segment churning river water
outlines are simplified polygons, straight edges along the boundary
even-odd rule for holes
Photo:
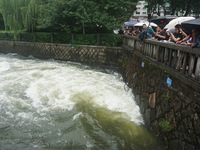
[[[143,119],[140,113],[139,108],[135,103],[131,90],[127,91],[124,88],[124,83],[119,73],[106,69],[95,69],[88,66],[77,63],[49,60],[38,60],[34,58],[27,58],[19,56],[15,54],[8,54],[6,55],[0,54],[0,150],[157,150],[161,149],[156,139],[143,125]]]

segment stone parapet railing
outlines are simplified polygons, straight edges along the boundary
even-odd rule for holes
[[[147,40],[142,42],[136,37],[124,36],[123,47],[112,47],[75,45],[25,42],[0,41],[0,53],[16,53],[25,56],[33,56],[37,58],[50,59],[55,59],[67,61],[74,61],[76,62],[119,67],[123,76],[125,82],[132,90],[135,96],[135,100],[139,106],[147,126],[151,127],[157,136],[163,140],[166,150],[200,150],[200,82],[199,78],[200,62],[200,49],[183,46],[170,43]],[[171,88],[166,84],[166,80],[169,76],[173,81]],[[163,123],[168,123],[163,126],[160,125]]]
[[[0,53],[16,53],[25,56],[30,56],[30,55],[37,58],[48,59],[53,59],[60,60],[77,62],[90,64],[93,65],[107,65],[115,67],[117,67],[118,64],[118,60],[121,54],[121,47],[112,47],[100,46],[80,45],[61,44],[45,43],[26,42],[14,41],[0,41]]]
[[[200,73],[200,49],[171,43],[148,40],[141,42],[139,38],[125,35],[123,40],[123,48],[121,68],[122,68],[123,76],[125,81],[134,94],[136,103],[138,104],[146,125],[150,127],[154,132],[163,142],[165,146],[163,150],[200,150]]]
[[[174,75],[178,78],[182,79],[183,82],[185,82],[194,88],[200,90],[200,48],[194,48],[187,46],[182,45],[169,42],[164,42],[152,40],[146,40],[142,43],[139,38],[125,35],[123,41],[123,46],[124,48],[142,55],[144,56],[141,56],[149,59],[153,62],[157,63],[156,64],[161,66],[173,75]],[[190,79],[190,81],[188,80],[186,79]],[[185,78],[182,77],[184,76]]]

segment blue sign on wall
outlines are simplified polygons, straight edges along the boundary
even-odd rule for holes
[[[171,80],[168,76],[166,82],[168,86],[169,88],[172,84],[172,78]]]
[[[144,67],[144,62],[142,62],[141,65],[141,67],[145,68]]]

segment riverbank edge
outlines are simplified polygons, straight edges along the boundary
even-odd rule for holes
[[[160,68],[151,62],[151,60],[144,59],[144,57],[129,51],[122,47],[116,47],[72,45],[63,44],[41,43],[0,41],[0,53],[16,53],[25,56],[31,56],[42,59],[52,59],[77,62],[93,65],[102,65],[118,68],[120,69],[120,73],[123,75],[124,81],[132,90],[135,96],[136,101],[140,108],[141,112],[144,117],[146,125],[150,127],[155,133],[159,137],[163,140],[166,146],[166,149],[173,150],[177,149],[184,150],[199,150],[200,140],[200,122],[199,118],[200,98],[199,92],[195,91],[195,89],[184,83],[175,76],[167,72],[165,68]],[[172,80],[172,85],[168,87],[167,80],[168,78]]]

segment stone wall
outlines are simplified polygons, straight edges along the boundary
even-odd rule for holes
[[[200,150],[200,98],[199,83],[180,74],[173,70],[161,65],[153,60],[140,53],[133,50],[129,51],[128,49],[116,47],[113,48],[109,47],[85,46],[81,46],[61,44],[36,43],[20,42],[0,41],[0,53],[17,53],[25,56],[29,56],[31,55],[38,58],[49,59],[54,59],[101,65],[107,65],[115,67],[119,67],[126,83],[132,90],[135,96],[136,101],[140,107],[147,126],[153,130],[157,136],[162,138],[166,146],[166,150]],[[169,77],[172,81],[172,86],[168,85],[166,81]]]
[[[167,71],[159,68],[156,64],[152,63],[153,61],[145,59],[133,51],[129,51],[124,49],[123,52],[123,56],[120,62],[120,67],[125,81],[132,90],[135,96],[136,102],[140,106],[141,112],[147,125],[154,131],[157,136],[162,138],[166,146],[166,150],[200,150],[200,93],[194,89],[184,84],[177,78],[173,77],[173,74],[170,75]],[[172,85],[168,87],[167,81],[168,76],[172,81]]]
[[[16,42],[6,41],[0,41],[0,53],[16,53],[25,56],[33,56],[37,58],[48,59],[53,59],[69,61],[77,62],[86,63],[93,65],[97,64],[98,65],[108,65],[113,67],[117,67],[119,56],[120,58],[121,48],[119,47],[114,47],[94,46],[84,46],[64,44],[41,43],[27,42],[20,42],[14,41]]]

